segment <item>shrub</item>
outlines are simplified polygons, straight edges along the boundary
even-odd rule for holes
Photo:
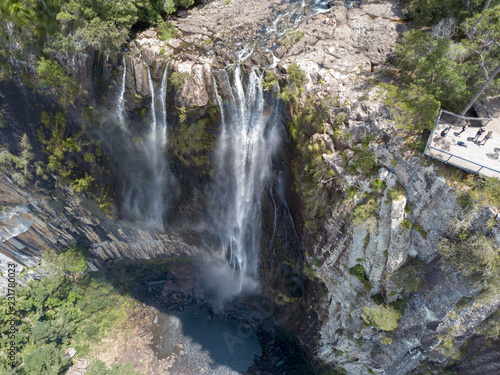
[[[405,196],[405,192],[403,188],[399,186],[396,185],[394,188],[389,188],[387,192],[387,199],[389,202],[392,201],[396,201],[402,199],[400,198]]]
[[[473,233],[468,233],[468,228],[464,228],[450,238],[446,238],[442,240],[438,247],[438,251],[446,260],[443,264],[444,268],[452,267],[458,270],[461,274],[470,279],[482,288],[485,297],[491,295],[497,295],[500,291],[500,282],[497,277],[500,273],[500,255],[498,247],[492,239],[488,238],[481,234]]]
[[[288,77],[288,81],[289,83],[295,91],[299,91],[301,92],[305,83],[307,83],[307,78],[306,74],[300,67],[297,63],[292,63],[294,64],[289,65],[287,69]]]
[[[296,30],[289,32],[284,36],[283,36],[281,40],[281,44],[288,50],[290,48],[301,40],[305,34],[306,33],[302,30]]]
[[[394,272],[390,278],[395,284],[398,288],[402,288],[404,293],[410,294],[410,293],[418,291],[423,285],[423,275],[427,268],[427,264],[417,258],[413,257],[409,257],[404,265]]]
[[[365,323],[369,324],[381,330],[386,331],[390,331],[394,330],[398,327],[398,323],[401,316],[401,312],[392,307],[388,305],[384,305],[386,306],[363,307],[363,311],[362,318]]]
[[[29,167],[32,163],[34,156],[32,152],[32,147],[28,137],[25,133],[21,139],[20,145],[22,149],[20,157],[10,153],[6,150],[0,150],[0,171],[9,175],[17,185],[24,187],[32,177],[32,173],[30,172]]]
[[[391,345],[393,343],[393,339],[391,337],[383,336],[380,339],[380,343],[384,345]]]
[[[41,375],[39,374],[54,375],[61,374],[68,363],[62,348],[56,346],[54,342],[50,344],[38,347],[28,354],[26,356],[24,360],[24,366],[22,366],[23,372],[28,375]]]
[[[79,246],[75,246],[68,249],[64,252],[57,254],[53,249],[44,254],[43,260],[47,263],[57,272],[61,272],[67,275],[73,273],[82,274],[86,272],[87,266],[88,250]]]
[[[352,165],[351,163],[350,166],[351,171],[356,172],[360,172],[367,175],[373,175],[377,170],[377,164],[374,153],[368,150],[364,149],[355,149],[352,161]]]
[[[442,104],[437,100],[422,87],[414,85],[406,88],[399,87],[392,85],[380,84],[386,91],[384,103],[390,107],[393,118],[400,128],[409,131],[432,130],[434,126],[434,122]]]
[[[268,91],[273,87],[278,84],[278,80],[276,76],[273,73],[266,71],[265,76],[262,82],[263,89],[264,91]]]
[[[185,72],[173,72],[170,77],[169,80],[170,80],[170,84],[177,90],[181,90],[182,88],[185,83],[190,77],[189,73]]]
[[[364,283],[368,281],[370,281],[369,280],[366,274],[365,270],[363,266],[359,264],[358,264],[351,268],[350,268],[348,272],[352,275],[357,277],[360,281]]]
[[[94,360],[90,365],[85,375],[141,375],[135,371],[132,363],[128,362],[124,364],[120,363],[115,363],[109,369],[101,360]]]
[[[355,224],[359,224],[366,223],[377,217],[376,212],[377,205],[374,199],[369,199],[366,203],[358,204],[354,209],[352,216],[352,220]]]
[[[160,39],[164,41],[167,41],[178,36],[178,32],[175,28],[173,24],[170,22],[161,21],[159,25]]]

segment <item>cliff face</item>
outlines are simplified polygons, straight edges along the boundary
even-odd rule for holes
[[[0,197],[2,205],[11,207],[0,215],[0,224],[2,267],[6,267],[6,262],[16,262],[20,271],[22,263],[31,268],[40,262],[43,253],[51,249],[63,249],[78,243],[86,245],[92,254],[88,265],[94,270],[107,261],[128,257],[134,259],[149,259],[163,255],[175,255],[196,256],[202,252],[194,246],[190,246],[174,235],[158,233],[145,229],[141,230],[128,223],[120,223],[105,217],[93,201],[75,197],[72,193],[61,189],[53,196],[49,197],[27,192],[17,186],[6,176],[1,176],[0,181]]]
[[[89,82],[101,82],[96,92],[107,92],[105,103],[110,109],[123,72],[125,76],[125,108],[127,116],[137,125],[129,131],[141,134],[141,111],[150,106],[151,96],[148,73],[155,82],[160,82],[168,64],[169,84],[176,85],[166,101],[177,130],[185,126],[177,121],[181,107],[190,109],[190,121],[199,124],[217,104],[217,93],[225,100],[232,95],[221,68],[238,57],[231,52],[254,53],[240,63],[247,68],[259,63],[284,81],[288,65],[297,62],[307,75],[306,94],[320,100],[331,94],[336,97],[338,106],[332,106],[322,134],[315,134],[310,141],[325,144],[321,162],[335,173],[338,196],[330,206],[313,242],[299,224],[306,219],[303,211],[290,212],[289,206],[300,207],[288,191],[281,195],[271,186],[265,195],[261,260],[263,283],[267,285],[266,293],[278,302],[277,314],[296,333],[311,355],[329,367],[342,368],[349,374],[377,373],[398,375],[410,372],[429,363],[444,367],[482,322],[494,312],[500,303],[500,298],[483,299],[479,287],[447,264],[438,250],[443,238],[456,230],[457,222],[468,223],[469,231],[487,236],[496,246],[500,245],[500,224],[494,209],[479,205],[467,213],[457,201],[455,190],[441,174],[439,164],[424,159],[407,145],[396,129],[373,81],[386,79],[378,74],[393,51],[396,40],[408,26],[397,2],[365,2],[359,8],[347,9],[340,2],[333,12],[338,25],[334,28],[323,24],[323,15],[302,18],[297,27],[280,34],[276,15],[284,11],[292,21],[298,16],[278,1],[269,2],[233,0],[228,6],[221,0],[184,13],[172,21],[181,34],[167,42],[160,40],[157,29],[143,30],[128,47],[123,60],[104,62],[90,56],[60,57],[62,63],[75,65],[78,76]],[[90,200],[76,196],[61,188],[49,198],[19,188],[4,175],[0,180],[0,204],[10,207],[0,215],[0,226],[2,267],[8,259],[33,267],[45,250],[81,243],[88,246],[92,254],[90,264],[97,268],[106,261],[120,258],[147,259],[162,255],[204,256],[206,249],[186,243],[180,236],[155,232],[104,217]],[[173,168],[184,190],[179,198],[178,223],[193,224],[205,211],[210,165],[193,163],[189,158],[211,153],[210,146],[181,151],[171,150]],[[284,171],[283,181],[289,186],[290,142],[280,153],[277,163]],[[357,158],[360,153],[372,156],[376,169],[367,173]],[[99,81],[89,72],[92,66],[102,66]],[[260,42],[242,47],[241,42],[256,39]],[[209,126],[199,131],[204,134],[217,132]],[[191,146],[198,139],[190,134]],[[219,114],[209,120],[215,124]]]
[[[343,207],[337,207],[325,227],[326,235],[312,253],[323,262],[315,270],[328,289],[328,312],[321,330],[318,353],[325,361],[336,364],[352,374],[364,373],[370,370],[376,373],[399,374],[408,373],[426,360],[444,366],[479,325],[495,311],[500,302],[497,297],[486,300],[481,296],[481,290],[452,267],[448,267],[438,251],[440,243],[457,221],[472,222],[474,230],[489,236],[498,248],[500,241],[499,232],[500,226],[496,213],[487,207],[480,207],[468,214],[463,214],[463,208],[457,203],[454,190],[450,188],[442,177],[437,176],[433,165],[425,166],[421,158],[394,156],[389,151],[399,142],[395,140],[386,145],[371,145],[378,161],[384,166],[372,180],[353,178],[350,183],[365,192],[372,192],[374,178],[385,182],[387,188],[377,193],[374,216],[361,223],[353,223]],[[382,322],[370,317],[368,311],[381,311],[381,319],[392,320],[396,325],[385,329]],[[403,305],[400,311],[378,310],[384,304]],[[353,271],[360,267],[367,273],[364,279]],[[396,197],[389,191],[400,183]],[[491,229],[485,227],[486,221],[492,224]],[[392,150],[400,149],[401,144]]]

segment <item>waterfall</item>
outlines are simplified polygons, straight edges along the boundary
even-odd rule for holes
[[[156,121],[156,113],[155,96],[155,92],[154,85],[152,80],[149,66],[147,66],[147,72],[149,89],[151,93],[151,114],[152,116],[150,134],[150,138],[154,143],[156,136],[156,129],[157,125]]]
[[[127,177],[124,183],[123,194],[123,213],[126,218],[139,221],[147,227],[163,231],[163,216],[166,209],[167,183],[167,162],[165,158],[164,151],[167,141],[167,128],[168,124],[166,104],[168,64],[164,71],[158,95],[148,65],[147,70],[148,85],[151,97],[149,116],[149,128],[143,140],[139,137],[132,139],[132,148],[128,149],[128,157],[135,162],[128,162],[126,168]]]
[[[163,74],[161,83],[160,92],[160,99],[162,111],[162,119],[160,132],[159,136],[160,140],[159,144],[161,148],[164,148],[167,142],[167,130],[168,126],[167,109],[166,105],[167,85],[167,81],[168,69],[169,63],[167,63]]]
[[[119,120],[119,124],[122,129],[124,130],[126,129],[125,118],[125,103],[124,96],[126,87],[126,76],[127,72],[126,67],[126,63],[125,56],[123,56],[123,69],[122,82],[121,82],[119,94],[117,104],[117,116]]]
[[[165,168],[166,164],[163,155],[163,150],[166,143],[166,92],[163,91],[166,89],[166,68],[162,79],[160,100],[162,100],[162,114],[163,116],[160,131],[158,134],[158,128],[156,108],[156,99],[155,88],[152,80],[149,65],[148,67],[148,81],[151,94],[151,118],[149,135],[145,144],[145,152],[147,156],[152,173],[150,191],[148,192],[150,196],[150,205],[148,214],[149,218],[149,224],[159,229],[163,229],[163,220],[165,189]]]
[[[230,267],[239,273],[239,290],[244,289],[249,277],[254,279],[258,273],[260,238],[261,234],[262,196],[271,173],[271,160],[281,140],[276,130],[281,126],[276,108],[277,99],[272,98],[270,107],[266,102],[261,81],[262,73],[254,67],[250,72],[246,83],[243,78],[240,66],[235,65],[232,82],[224,70],[221,75],[233,93],[224,107],[214,80],[217,101],[221,112],[222,129],[216,149],[214,182],[216,186],[215,203],[211,210],[219,215],[214,220],[220,240],[222,252]]]

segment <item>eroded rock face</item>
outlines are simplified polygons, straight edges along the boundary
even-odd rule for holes
[[[55,197],[57,207],[53,208],[55,202],[50,198],[43,198],[29,193],[16,186],[4,174],[0,178],[0,204],[7,204],[13,208],[0,215],[0,235],[2,259],[18,264],[17,270],[21,272],[22,265],[32,267],[39,263],[43,253],[51,249],[60,250],[79,243],[87,245],[92,255],[89,261],[90,268],[94,270],[105,262],[127,257],[135,259],[150,259],[160,255],[196,255],[202,251],[169,234],[156,233],[145,228],[141,230],[125,223],[118,223],[104,216],[97,210],[92,214],[89,206],[85,207],[85,202],[68,193],[63,197]]]
[[[385,131],[390,133],[390,122],[381,120],[386,115],[382,109],[377,115],[374,111],[366,121],[349,122],[348,129],[353,125],[357,128],[364,126],[366,134],[370,134],[376,139],[367,146],[382,167],[376,175],[368,177],[343,167],[344,160],[337,153],[325,154],[323,158],[342,180],[346,191],[351,186],[363,192],[374,194],[376,212],[360,222],[353,222],[351,215],[355,207],[364,207],[365,200],[345,201],[332,209],[332,217],[324,225],[324,236],[312,253],[315,258],[322,259],[322,264],[314,269],[329,291],[324,301],[329,308],[322,327],[317,354],[323,361],[345,369],[348,374],[374,373],[399,375],[409,373],[423,362],[428,360],[444,367],[449,360],[450,352],[445,348],[443,339],[451,340],[457,349],[474,333],[475,327],[491,315],[500,304],[500,298],[481,299],[479,289],[451,267],[445,267],[438,251],[440,242],[456,221],[494,221],[492,233],[474,223],[473,229],[487,236],[499,247],[500,241],[496,234],[500,226],[496,213],[487,207],[479,207],[467,217],[457,202],[455,192],[437,172],[433,163],[409,152],[402,152],[404,141],[395,136],[383,143]],[[396,331],[386,332],[367,323],[366,309],[374,308],[381,302],[405,303]],[[366,280],[350,271],[361,265],[366,273]],[[343,147],[359,148],[359,140],[350,140]],[[353,150],[343,150],[349,160],[355,156]],[[384,182],[383,188],[377,191],[375,180]],[[350,117],[357,116],[354,110]],[[465,299],[471,302],[461,304]]]

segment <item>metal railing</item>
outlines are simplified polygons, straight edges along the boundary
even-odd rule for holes
[[[489,170],[496,173],[500,174],[500,170],[492,168],[463,157],[459,156],[438,148],[429,145],[428,149],[432,149],[450,156],[446,160],[437,158],[435,155],[423,153],[427,156],[429,156],[439,160],[447,164],[449,164],[473,173],[479,174],[479,172],[483,169]],[[477,166],[480,167],[476,170],[469,168],[450,162],[453,158],[458,159]]]
[[[468,117],[459,115],[452,112],[441,109],[438,115],[435,120],[435,125],[429,137],[424,151],[424,155],[429,156],[435,159],[473,173],[479,174],[481,170],[485,169],[498,174],[500,177],[500,170],[496,169],[457,155],[436,147],[432,146],[432,141],[434,138],[435,132],[440,121],[443,113],[461,119],[462,121],[467,120],[471,122],[474,121],[481,121],[481,126],[484,126],[491,121],[491,119],[485,110],[488,117],[486,118]],[[478,167],[477,170],[453,163],[454,158],[467,162]],[[427,152],[430,149],[435,150],[449,156],[448,159],[440,158]],[[486,123],[482,124],[484,120]]]

